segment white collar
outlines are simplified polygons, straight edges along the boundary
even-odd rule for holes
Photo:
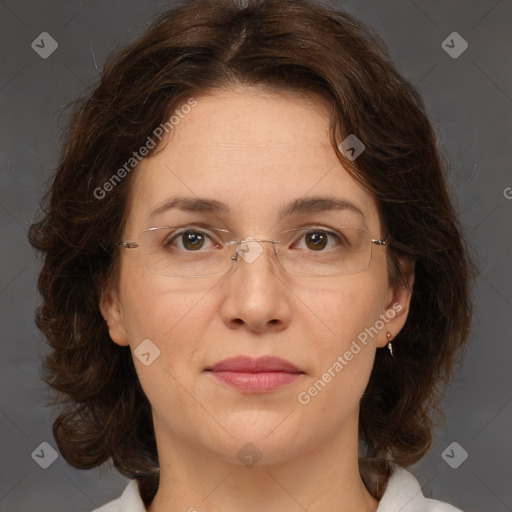
[[[451,505],[430,499],[424,497],[419,483],[415,476],[400,466],[394,465],[393,472],[378,507],[377,512],[396,512],[398,509],[401,512],[462,512]]]
[[[425,498],[422,492],[418,481],[413,475],[404,469],[398,466],[394,466],[394,470],[388,483],[387,487],[378,507],[377,512],[411,512],[461,512],[460,510],[448,504],[440,502],[436,500]],[[94,512],[147,512],[140,495],[137,480],[131,480],[120,497],[93,511]]]

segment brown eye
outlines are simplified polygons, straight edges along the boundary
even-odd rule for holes
[[[178,250],[189,252],[196,252],[204,247],[206,240],[211,237],[204,232],[192,229],[188,229],[171,233],[162,243],[162,245],[165,249],[173,251]]]
[[[305,236],[307,247],[312,250],[321,250],[325,248],[328,242],[328,238],[327,233],[320,231],[315,231],[307,233]]]
[[[188,250],[192,250],[193,251],[202,248],[204,244],[206,236],[208,236],[203,233],[198,231],[186,231],[181,234],[181,240],[184,248]]]

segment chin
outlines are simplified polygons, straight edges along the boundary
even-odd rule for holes
[[[224,431],[217,439],[210,436],[204,439],[205,444],[213,451],[228,462],[240,465],[241,464],[251,467],[251,464],[276,464],[288,461],[292,456],[296,455],[298,445],[303,445],[305,441],[300,438],[305,432],[304,427],[286,420],[286,414],[276,415],[272,414],[262,418],[262,413],[258,412],[259,418],[256,422],[253,414],[247,414],[247,418],[243,419],[243,414],[237,414],[233,420],[224,424],[232,437]]]

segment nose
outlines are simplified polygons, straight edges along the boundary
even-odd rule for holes
[[[226,295],[221,307],[221,313],[224,323],[231,329],[243,327],[252,332],[262,333],[266,331],[277,332],[287,327],[291,319],[291,291],[274,252],[274,246],[267,240],[256,240],[252,237],[248,237],[236,247],[236,252],[232,255],[233,267],[225,278]]]

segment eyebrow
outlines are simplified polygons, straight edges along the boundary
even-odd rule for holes
[[[328,196],[312,196],[314,197],[300,198],[296,199],[287,205],[282,206],[278,213],[279,217],[279,221],[288,216],[329,211],[341,211],[346,210],[354,213],[361,218],[366,226],[366,219],[361,209],[349,200]],[[230,209],[227,204],[214,199],[185,197],[175,197],[156,209],[150,214],[150,218],[174,208],[184,211],[195,212],[209,212],[217,215],[228,214]]]

